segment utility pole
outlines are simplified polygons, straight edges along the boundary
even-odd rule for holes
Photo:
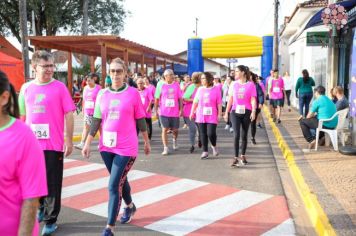
[[[278,69],[278,38],[279,34],[278,29],[278,14],[279,0],[274,0],[274,6],[275,4],[274,13],[274,34],[273,51],[273,69]]]
[[[195,30],[195,34],[197,38],[198,34],[198,18],[195,18],[196,22],[195,27],[196,25]]]
[[[27,36],[28,36],[27,23],[27,15],[26,4],[26,0],[19,0],[19,6],[20,26],[21,35],[22,53],[22,58],[24,62],[24,71],[25,79],[26,79],[30,78],[29,71],[29,54]]]

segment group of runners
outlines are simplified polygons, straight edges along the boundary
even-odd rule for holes
[[[237,65],[226,95],[223,94],[223,85],[210,72],[194,72],[191,78],[187,75],[181,83],[176,80],[173,71],[168,69],[164,71],[163,77],[154,88],[147,77],[136,79],[137,88],[126,84],[127,68],[122,59],[116,58],[110,61],[109,72],[112,85],[103,89],[89,76],[83,95],[84,129],[81,143],[77,146],[84,157],[90,158],[91,144],[98,131],[100,131],[99,151],[110,175],[108,187],[109,195],[107,224],[101,235],[112,236],[123,198],[125,205],[124,212],[119,221],[124,224],[130,222],[136,210],[127,176],[138,155],[139,146],[138,137],[141,132],[144,144],[144,152],[147,156],[151,152],[150,141],[152,134],[152,119],[157,115],[161,126],[161,135],[163,146],[162,156],[172,152],[168,147],[168,137],[171,132],[173,137],[172,144],[174,150],[178,150],[178,138],[181,116],[189,130],[190,152],[193,153],[197,147],[202,147],[201,159],[209,159],[209,140],[213,156],[219,156],[216,128],[220,121],[231,122],[234,139],[234,155],[232,159],[231,168],[247,164],[246,152],[248,132],[251,124],[251,141],[255,145],[256,120],[264,103],[265,94],[269,94],[272,106],[276,108],[276,121],[280,122],[278,114],[279,100],[284,92],[283,82],[280,82],[278,76],[274,76],[266,92],[260,77],[250,71],[247,66]],[[35,72],[35,79],[23,85],[18,99],[12,86],[4,73],[0,73],[0,104],[1,108],[0,121],[0,149],[5,151],[0,160],[1,168],[5,170],[0,172],[1,189],[6,189],[6,193],[0,193],[0,215],[7,214],[6,221],[0,222],[0,235],[15,235],[19,232],[28,232],[24,235],[38,234],[38,222],[44,222],[42,235],[50,235],[57,230],[57,220],[61,207],[61,198],[64,158],[72,153],[73,149],[72,139],[73,135],[75,106],[66,86],[53,78],[54,68],[54,57],[46,51],[37,51],[33,54],[32,65]]]

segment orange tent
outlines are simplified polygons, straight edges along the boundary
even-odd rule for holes
[[[22,60],[17,59],[13,57],[7,55],[1,52],[0,53],[0,70],[7,74],[7,76],[12,84],[14,85],[16,91],[19,92],[21,87],[24,82],[25,84],[24,70],[24,66]]]

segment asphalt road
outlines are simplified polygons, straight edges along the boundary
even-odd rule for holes
[[[251,144],[249,139],[247,154],[249,165],[237,168],[229,168],[233,154],[233,135],[224,129],[225,124],[219,124],[217,132],[220,156],[204,160],[200,159],[201,150],[197,148],[194,154],[189,154],[188,129],[181,129],[178,139],[179,149],[168,156],[161,156],[162,146],[159,127],[155,124],[151,145],[153,150],[149,156],[145,156],[142,152],[143,146],[140,142],[140,153],[132,169],[140,173],[148,173],[157,177],[153,182],[146,178],[135,180],[137,184],[132,182],[133,200],[148,202],[142,203],[142,208],[138,208],[137,217],[128,225],[117,225],[115,235],[184,235],[188,233],[195,235],[216,235],[216,231],[221,235],[247,235],[259,235],[265,233],[275,235],[275,231],[284,234],[294,232],[294,227],[285,202],[284,192],[265,129],[258,129],[256,137],[257,145]],[[88,210],[91,206],[89,196],[96,198],[96,195],[86,195],[88,191],[84,190],[82,194],[74,192],[63,197],[63,206],[58,222],[59,227],[55,235],[100,235],[106,223],[105,213],[97,213],[93,210]],[[92,144],[92,154],[89,160],[82,158],[78,149],[71,155],[69,159],[80,160],[71,162],[83,166],[87,162],[103,164],[97,149],[97,142]],[[165,197],[160,195],[167,194],[166,186],[170,185],[174,181],[185,181],[198,186],[193,187],[184,185],[175,189]],[[86,175],[89,181],[95,179],[90,171],[82,173],[80,183],[85,182]],[[76,184],[76,175],[66,176],[64,182]],[[107,194],[105,186],[100,186],[97,190],[99,195]],[[147,189],[147,194],[154,193],[153,198],[139,193]],[[159,191],[151,192],[157,188],[162,188],[165,193]],[[66,188],[66,193],[71,191],[66,184]],[[209,188],[206,193],[197,193]],[[172,147],[172,137],[170,137],[170,147]],[[231,198],[234,193],[238,199]],[[158,218],[150,218],[150,214]],[[136,185],[140,190],[135,191]],[[160,212],[159,217],[154,214]],[[197,202],[191,203],[192,199]],[[243,193],[247,195],[238,196]],[[65,172],[71,169],[67,168]]]

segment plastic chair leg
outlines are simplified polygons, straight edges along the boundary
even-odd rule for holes
[[[316,140],[315,147],[315,151],[319,150],[318,149],[318,145],[319,137],[320,132],[318,128],[316,130],[316,138],[315,142]]]

